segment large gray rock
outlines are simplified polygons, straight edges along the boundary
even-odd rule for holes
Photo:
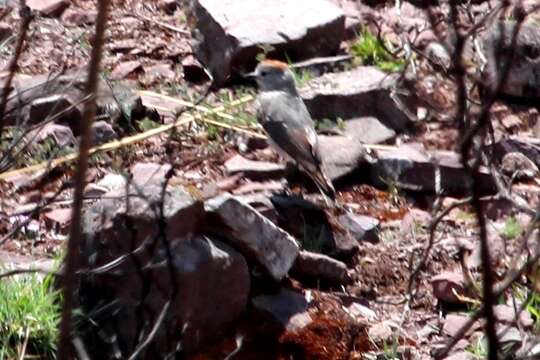
[[[186,191],[178,187],[170,187],[164,190],[163,186],[151,183],[143,187],[130,186],[126,197],[126,190],[114,190],[87,209],[83,221],[84,240],[80,247],[83,272],[78,282],[78,299],[85,314],[100,314],[92,318],[95,326],[88,326],[84,335],[88,347],[98,358],[109,358],[114,351],[120,358],[128,357],[140,343],[149,334],[167,303],[170,305],[157,332],[141,359],[161,358],[176,350],[180,342],[183,351],[192,352],[218,334],[245,309],[250,286],[247,264],[242,256],[229,246],[206,236],[193,235],[201,230],[204,217],[203,204],[193,199]],[[111,346],[108,337],[114,337],[115,341]]]
[[[450,151],[437,151],[429,153],[411,145],[404,145],[392,150],[378,151],[378,159],[371,169],[371,181],[378,186],[384,186],[393,185],[406,190],[435,193],[439,185],[443,193],[450,196],[468,194],[471,186],[471,179],[461,165],[458,154]],[[485,194],[491,194],[496,193],[496,186],[493,178],[485,168],[473,175],[479,183],[481,192]],[[438,171],[440,176],[437,176]]]
[[[270,46],[274,49],[268,54],[272,56],[287,54],[291,59],[296,60],[315,56],[330,55],[337,51],[345,33],[345,15],[339,8],[327,0],[277,0],[273,1],[259,0],[242,1],[238,0],[195,0],[192,8],[196,19],[195,31],[198,42],[195,47],[196,55],[212,74],[217,84],[223,84],[232,73],[247,71],[256,64],[256,55],[263,52],[263,46]]]
[[[391,94],[396,81],[396,77],[385,73],[373,66],[361,66],[349,71],[337,73],[329,73],[313,79],[300,89],[300,93],[313,119],[334,119],[341,118],[345,120],[362,117],[374,117],[381,121],[385,126],[395,130],[404,130],[410,126],[410,119],[398,106]]]
[[[67,125],[71,128],[75,136],[79,136],[83,104],[85,96],[84,90],[86,85],[86,69],[80,69],[62,75],[46,74],[29,77],[25,76],[16,76],[10,89],[4,120],[7,125],[22,124],[24,120],[33,123],[38,123],[53,115],[61,113],[55,122]],[[126,86],[117,83],[112,87],[104,80],[100,78],[97,95],[97,113],[99,117],[113,124],[129,128],[134,121],[147,117],[155,118],[155,113],[144,106],[138,93]],[[63,111],[73,105],[69,111]]]
[[[80,295],[84,310],[88,312],[94,311],[104,305],[110,306],[109,311],[103,311],[100,317],[94,319],[97,327],[96,332],[91,332],[86,336],[87,343],[93,354],[100,358],[109,358],[113,349],[123,358],[127,358],[140,343],[139,325],[144,324],[142,335],[147,336],[167,302],[170,301],[170,306],[160,327],[147,350],[138,358],[145,359],[163,358],[181,344],[184,353],[192,353],[225,332],[229,326],[246,308],[250,286],[249,270],[245,260],[239,253],[226,244],[205,236],[188,236],[169,239],[171,258],[162,246],[150,260],[142,262],[140,257],[122,263],[108,273],[93,274],[81,282]],[[117,348],[100,341],[100,335],[115,337]],[[110,260],[98,255],[92,266],[102,266]],[[124,254],[118,252],[117,258]]]
[[[265,269],[274,280],[279,281],[286,275],[293,264],[299,252],[298,245],[293,237],[256,211],[253,207],[243,202],[239,199],[229,194],[225,194],[209,200],[205,204],[205,209],[207,213],[208,223],[213,227],[209,231],[223,236],[250,261],[254,261]]]
[[[509,21],[502,24],[502,29],[498,21],[486,32],[483,38],[483,44],[488,62],[484,72],[485,81],[487,86],[492,86],[497,84],[501,75],[505,65],[509,61],[509,57],[514,51],[514,56],[507,80],[502,89],[503,94],[517,97],[536,98],[540,96],[540,46],[540,28],[535,24],[522,24],[515,46],[512,40],[516,22]]]
[[[361,143],[345,136],[324,136],[322,135],[318,137],[319,152],[326,167],[328,175],[332,181],[338,180],[350,175],[359,169],[364,164],[366,164],[365,155],[365,151]],[[335,150],[339,148],[339,152]]]

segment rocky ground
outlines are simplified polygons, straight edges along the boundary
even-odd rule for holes
[[[126,278],[90,282],[79,291],[85,302],[94,289],[131,303],[141,281],[148,284],[144,320],[153,321],[167,302],[163,294],[178,293],[167,331],[178,329],[176,322],[191,324],[181,335],[192,359],[427,359],[436,357],[480,304],[480,247],[474,211],[467,199],[470,179],[458,156],[460,135],[455,120],[455,77],[440,75],[451,73],[448,54],[442,49],[426,12],[405,1],[398,10],[393,2],[315,1],[285,1],[253,7],[241,1],[194,1],[192,12],[180,1],[114,0],[107,30],[99,99],[99,117],[93,128],[94,145],[129,139],[183,118],[190,124],[94,154],[87,176],[84,229],[89,242],[82,251],[85,269],[100,269],[119,256],[136,251],[137,262],[156,264],[154,270],[138,279],[127,270],[140,265],[117,264]],[[88,62],[96,13],[96,1],[27,0],[34,13],[12,87],[19,92],[7,102],[7,136],[0,161],[0,260],[8,266],[26,267],[36,262],[44,266],[61,255],[70,223],[74,162],[24,172],[16,171],[69,154],[76,149],[83,100],[84,69]],[[473,175],[479,184],[494,272],[498,281],[536,251],[533,215],[539,204],[540,127],[536,88],[529,83],[538,66],[537,19],[533,13],[522,31],[530,35],[519,43],[516,69],[503,91],[508,97],[491,106],[490,159]],[[303,100],[317,122],[322,155],[338,191],[336,208],[329,208],[306,177],[290,168],[271,150],[255,120],[254,89],[237,75],[251,69],[261,57],[281,57],[285,50],[290,57]],[[536,279],[532,270],[501,296],[495,309],[500,340],[507,354],[538,357],[537,308],[530,304],[517,316],[514,306],[535,295]],[[15,47],[21,15],[9,0],[0,13],[0,75],[4,80]],[[449,359],[478,359],[486,357],[485,337],[479,320],[450,352]],[[380,31],[387,46],[397,50],[407,39],[420,55],[414,57],[416,72],[402,70],[411,54],[401,50],[396,58],[367,56],[381,49],[362,40]],[[178,288],[167,283],[166,250],[149,251],[145,239],[162,237],[158,224],[165,224],[177,267]],[[137,311],[127,307],[101,325],[105,332],[114,328],[126,344],[135,341],[127,319]],[[167,209],[160,217],[136,197],[132,206],[126,205],[126,192],[138,191]],[[474,16],[486,15],[495,3],[483,2],[466,10]],[[479,60],[475,55],[467,54],[471,77]],[[158,342],[154,351],[170,351],[169,344]],[[448,9],[442,6],[433,15],[445,19]],[[514,8],[507,8],[506,19],[512,18]],[[191,105],[202,97],[196,112]],[[203,97],[213,78],[212,91]],[[254,20],[254,10],[265,16]],[[472,102],[470,114],[479,112]],[[127,290],[118,290],[118,280]]]

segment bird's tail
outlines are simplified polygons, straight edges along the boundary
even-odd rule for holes
[[[335,189],[329,177],[323,164],[321,162],[318,167],[317,171],[315,171],[310,174],[313,180],[317,186],[319,190],[323,195],[329,197],[333,202],[335,199]]]

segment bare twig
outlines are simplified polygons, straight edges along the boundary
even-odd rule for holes
[[[26,5],[25,0],[20,0],[20,9],[21,23],[19,29],[19,36],[15,48],[14,54],[8,66],[9,73],[4,85],[4,89],[0,101],[0,137],[3,132],[4,122],[4,113],[6,108],[11,86],[17,67],[18,62],[23,50],[27,35],[30,23],[32,18],[30,9]]]
[[[63,300],[58,349],[59,360],[67,360],[71,358],[71,352],[72,313],[74,306],[75,274],[78,267],[78,256],[82,235],[81,223],[84,187],[86,180],[86,174],[91,144],[91,125],[96,112],[96,103],[94,98],[85,104],[81,129],[81,137],[79,149],[78,165],[75,177],[75,186],[74,201],[70,231],[70,235],[67,246],[63,287]],[[100,64],[110,0],[99,0],[98,5],[98,11],[94,41],[90,61],[86,89],[86,94],[93,95],[97,90]]]

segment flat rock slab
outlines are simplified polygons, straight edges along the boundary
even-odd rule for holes
[[[373,183],[382,187],[393,184],[403,189],[431,193],[435,193],[439,186],[444,194],[448,196],[469,194],[471,185],[471,180],[467,173],[460,164],[459,154],[448,151],[437,151],[428,153],[414,144],[407,144],[393,150],[377,151],[378,159],[372,166],[370,176]],[[481,168],[479,172],[473,175],[480,184],[480,189],[483,194],[493,194],[497,191],[494,179],[486,169]]]
[[[399,108],[391,95],[392,89],[396,80],[395,76],[387,74],[372,66],[361,66],[352,70],[338,73],[329,73],[311,80],[299,90],[302,97],[313,119],[334,119],[341,118],[345,120],[361,117],[374,117],[387,127],[397,131],[406,130],[410,125],[410,121],[406,114]]]
[[[196,0],[193,7],[196,20],[196,32],[198,36],[195,52],[200,61],[208,68],[217,84],[223,84],[231,74],[252,69],[256,63],[256,55],[263,52],[263,46],[271,46],[270,56],[287,54],[293,61],[316,56],[332,55],[338,50],[345,33],[345,16],[342,10],[334,4],[326,0],[277,0],[273,1],[259,0],[244,1],[240,0]]]
[[[343,132],[353,139],[362,143],[371,144],[383,143],[391,140],[396,137],[396,131],[386,126],[375,117],[371,116],[363,117],[349,119],[344,122],[344,128]]]
[[[348,212],[339,217],[339,221],[345,229],[347,229],[351,234],[357,241],[367,241],[373,243],[379,243],[379,238],[378,234],[380,221],[375,218],[367,216],[355,214]]]
[[[299,248],[294,238],[286,232],[278,227],[248,204],[229,194],[225,194],[209,200],[205,204],[208,222],[212,228],[208,230],[224,237],[249,260],[253,261],[263,267],[274,280],[279,281],[286,275],[293,264],[299,252]]]
[[[245,158],[240,155],[236,155],[225,162],[225,169],[228,175],[232,175],[241,173],[246,177],[255,180],[262,180],[280,178],[285,174],[286,165],[273,162],[257,161],[250,160]]]

